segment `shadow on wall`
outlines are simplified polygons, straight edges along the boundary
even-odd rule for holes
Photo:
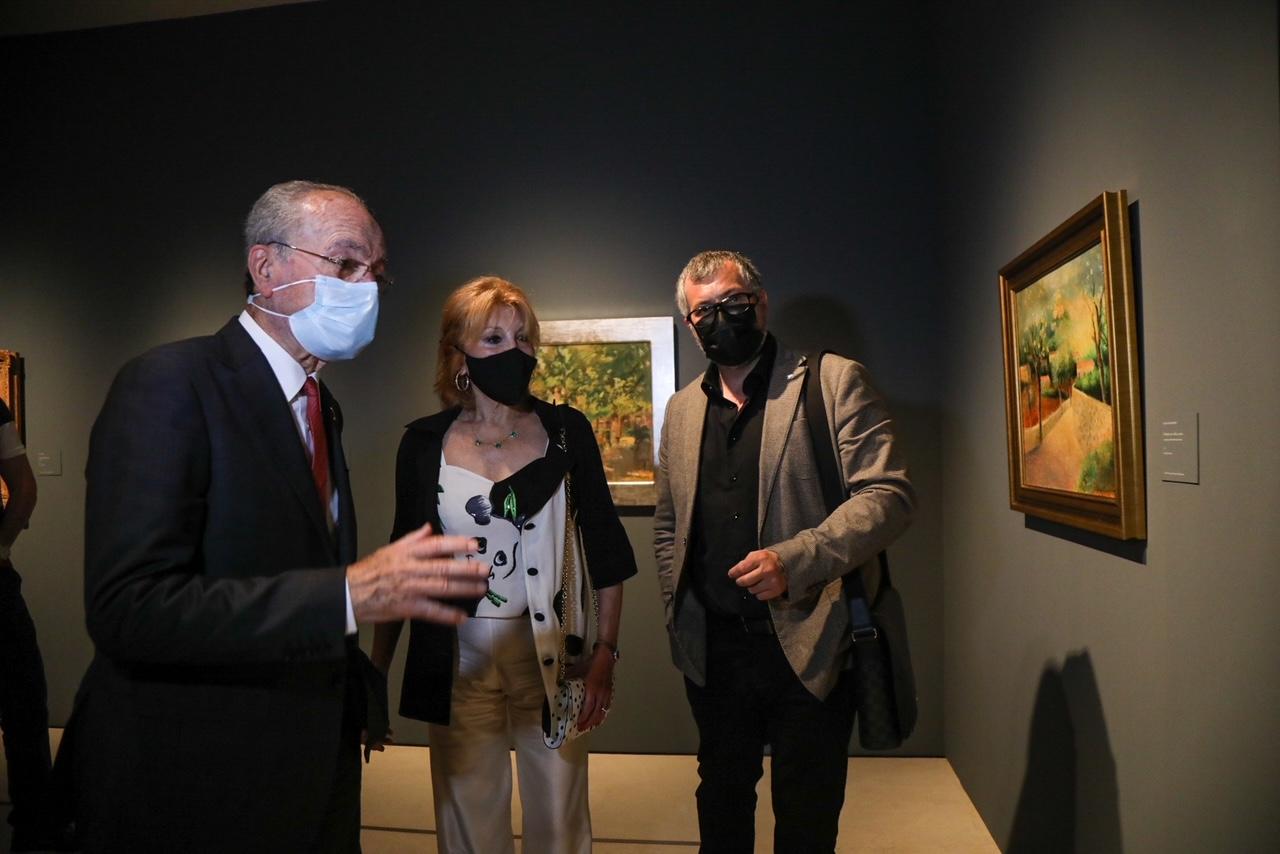
[[[864,337],[858,332],[855,319],[844,302],[832,298],[807,296],[781,301],[780,305],[771,305],[770,329],[787,345],[805,352],[828,349],[855,359],[865,348]]]
[[[1146,565],[1147,540],[1118,540],[1106,535],[1049,520],[1027,515],[1024,522],[1025,528],[1070,542],[1140,564]]]
[[[1050,664],[1041,676],[1031,723],[1026,774],[1020,794],[1007,849],[1008,854],[1084,854],[1118,854],[1123,851],[1118,806],[1118,791],[1116,771],[1093,667],[1088,651],[1068,656],[1060,670]]]

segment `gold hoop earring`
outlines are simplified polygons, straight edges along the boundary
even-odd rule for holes
[[[454,379],[455,386],[459,392],[465,393],[471,388],[471,382],[468,374],[466,374],[459,370]]]

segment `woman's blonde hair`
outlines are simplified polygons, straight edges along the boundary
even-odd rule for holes
[[[483,276],[471,280],[456,289],[447,299],[443,307],[437,358],[435,389],[445,407],[460,405],[468,409],[474,406],[474,397],[469,385],[465,390],[459,388],[456,379],[464,364],[463,344],[478,340],[494,310],[504,306],[510,306],[524,323],[524,334],[536,351],[539,342],[539,324],[530,302],[522,289],[513,283],[495,276]]]

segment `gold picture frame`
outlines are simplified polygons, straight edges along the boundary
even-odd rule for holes
[[[20,354],[15,351],[0,350],[0,396],[13,414],[15,426],[19,439],[25,443],[25,405],[23,389],[24,375],[24,363]],[[7,505],[9,497],[7,486],[0,479],[0,506]]]
[[[1142,411],[1131,243],[1126,192],[1105,192],[999,271],[1011,509],[1123,540],[1146,539]]]
[[[615,506],[623,513],[638,514],[651,512],[656,502],[657,449],[667,402],[675,390],[675,326],[671,316],[580,320],[541,321],[538,363],[530,389],[540,398],[570,405],[582,411],[592,424]]]

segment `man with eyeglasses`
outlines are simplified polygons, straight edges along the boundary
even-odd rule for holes
[[[890,417],[861,364],[829,354],[809,382],[820,384],[848,498],[831,514],[825,506],[802,400],[810,359],[781,345],[767,330],[769,300],[753,262],[738,252],[712,251],[696,255],[678,276],[676,300],[686,325],[711,363],[704,375],[675,394],[668,404],[661,442],[655,527],[655,552],[673,659],[685,677],[686,691],[700,736],[697,804],[703,852],[751,852],[754,847],[754,813],[765,745],[770,745],[775,852],[833,852],[845,790],[848,745],[853,721],[852,685],[842,672],[848,648],[848,621],[841,590],[841,575],[860,566],[869,596],[874,597],[880,575],[876,555],[908,526],[915,494],[895,449]]]
[[[71,769],[79,834],[85,851],[358,851],[360,846],[360,735],[386,736],[385,686],[357,646],[357,624],[408,618],[456,624],[464,615],[442,599],[484,595],[488,567],[452,557],[476,549],[466,538],[433,536],[426,527],[357,560],[355,513],[341,441],[342,411],[317,375],[327,362],[355,357],[373,338],[386,263],[382,230],[357,195],[343,187],[298,181],[273,186],[257,201],[245,222],[247,307],[214,335],[164,345],[130,361],[118,373],[92,431],[87,468],[85,592],[87,623],[96,653],[76,699],[58,761]]]

